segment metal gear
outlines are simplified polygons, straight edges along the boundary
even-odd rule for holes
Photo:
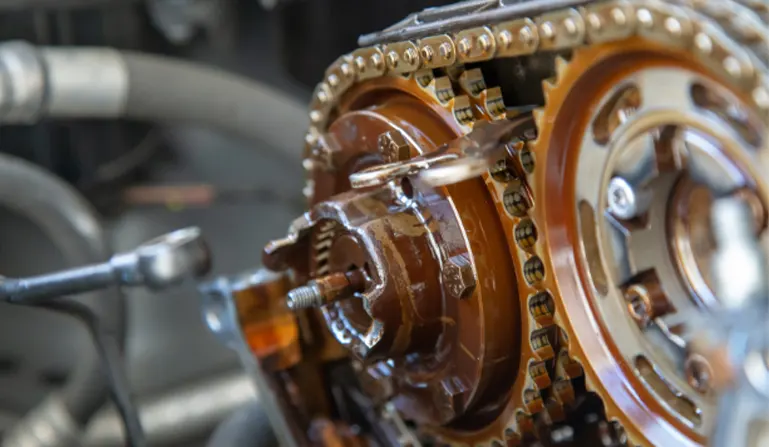
[[[322,351],[296,360],[301,369],[279,372],[283,388],[306,391],[291,393],[295,408],[323,408],[312,387],[325,382],[322,364],[344,358],[346,349],[369,406],[382,411],[376,422],[396,427],[395,443],[418,444],[421,434],[451,445],[703,445],[711,429],[719,364],[691,349],[692,324],[697,314],[719,312],[708,260],[713,249],[706,223],[713,199],[734,194],[750,205],[759,233],[766,241],[769,108],[769,1],[661,0],[560,1],[557,8],[533,1],[512,5],[488,0],[431,11],[363,40],[374,44],[341,57],[329,67],[310,104],[311,127],[306,138],[307,197],[312,209],[293,224],[287,237],[273,242],[265,250],[265,266],[279,270],[292,269],[297,287],[289,295],[289,306],[297,310],[302,342]],[[542,82],[544,105],[533,112],[536,128],[526,129],[527,101],[514,89],[526,58],[553,69],[557,77]],[[511,91],[520,109],[507,109],[503,97]],[[483,72],[494,77],[502,88],[488,86]],[[502,150],[493,150],[501,139],[514,137]],[[313,382],[299,373],[313,369]],[[324,321],[330,331],[312,329]],[[520,133],[505,135],[506,124]]]
[[[652,39],[640,37],[575,50],[570,61],[559,60],[556,80],[545,81],[546,105],[536,113],[540,138],[531,147],[538,163],[528,180],[540,206],[531,213],[546,243],[537,248],[547,272],[543,285],[555,295],[555,321],[571,335],[569,351],[584,367],[587,387],[602,398],[608,419],[620,421],[632,443],[639,445],[702,445],[714,426],[715,398],[706,381],[713,375],[704,359],[690,353],[689,344],[695,328],[686,322],[697,313],[716,310],[706,258],[709,248],[704,229],[696,226],[698,212],[708,212],[713,195],[736,194],[751,196],[759,228],[765,228],[766,202],[766,113],[735,70],[713,68],[704,31],[716,23],[705,17],[698,17],[699,34],[689,31],[688,41],[696,47],[663,45]],[[651,205],[628,216],[612,214],[611,182],[617,176],[632,179],[640,194],[653,194]],[[638,20],[649,19],[639,11]],[[678,29],[669,20],[668,28]],[[760,63],[754,67],[765,73]]]

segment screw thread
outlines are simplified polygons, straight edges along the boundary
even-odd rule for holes
[[[287,297],[287,304],[290,309],[306,309],[323,305],[324,300],[320,290],[315,283],[298,287],[288,292]]]

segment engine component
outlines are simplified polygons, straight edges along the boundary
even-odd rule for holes
[[[83,320],[92,332],[97,350],[102,357],[103,369],[102,373],[108,377],[112,396],[124,422],[128,445],[138,447],[146,444],[136,410],[127,391],[128,384],[123,372],[120,357],[111,334],[103,332],[97,315],[81,305],[60,299],[64,295],[81,293],[121,285],[142,285],[155,289],[159,289],[174,285],[191,275],[197,277],[207,273],[210,266],[208,250],[197,228],[187,228],[167,234],[142,245],[134,251],[113,256],[109,262],[25,279],[4,279],[0,284],[0,296],[3,301],[15,304],[34,305],[45,307],[71,314]],[[78,437],[77,425],[58,398],[52,398],[6,436],[3,445],[35,445],[49,441],[38,432],[48,430],[51,438],[66,435],[63,443]]]
[[[0,48],[0,77],[3,81],[3,97],[0,121],[11,124],[33,124],[44,118],[126,118],[139,120],[191,124],[212,127],[257,141],[270,143],[272,147],[283,149],[290,157],[298,152],[295,142],[301,140],[301,135],[291,135],[306,124],[298,118],[296,105],[272,94],[262,85],[245,78],[199,64],[167,57],[105,48],[86,48],[36,47],[22,41],[4,42]],[[169,78],[178,82],[168,83]]]
[[[38,233],[45,244],[50,244],[63,253],[63,261],[70,265],[92,263],[104,260],[108,254],[106,238],[95,214],[84,199],[68,185],[41,168],[11,156],[0,154],[0,205],[3,209],[3,221],[7,232],[15,229],[8,223],[18,216],[23,216],[23,224],[40,228]],[[89,349],[77,354],[77,365],[70,377],[58,393],[19,421],[17,425],[5,431],[3,441],[11,445],[16,436],[26,440],[40,432],[37,427],[44,426],[50,435],[63,443],[69,439],[73,429],[87,422],[108,398],[108,382],[102,371],[99,356],[95,350]],[[125,332],[124,296],[117,290],[104,290],[97,293],[79,298],[77,302],[88,308],[91,314],[100,320],[103,328],[110,333],[118,347],[122,348]],[[2,311],[7,316],[18,316],[17,310],[5,306]],[[7,255],[14,252],[7,244],[3,244]],[[13,259],[14,267],[19,265],[18,259]],[[30,254],[28,246],[23,254]]]
[[[494,445],[703,445],[716,427],[719,363],[695,349],[697,316],[717,313],[753,284],[719,284],[728,266],[720,265],[710,223],[715,198],[731,197],[749,203],[755,233],[766,247],[768,185],[766,141],[769,122],[769,4],[763,1],[649,0],[477,1],[425,10],[384,31],[360,38],[364,47],[334,61],[313,95],[306,149],[308,211],[291,225],[287,236],[266,246],[263,263],[270,269],[291,272],[293,284],[283,305],[263,304],[260,322],[279,320],[304,347],[283,366],[268,361],[262,372],[282,404],[277,409],[293,421],[286,437],[293,443],[340,443]],[[262,291],[265,303],[285,299],[279,290],[258,282],[247,287]],[[243,323],[251,320],[231,293],[223,294]],[[298,314],[292,325],[284,319],[290,308]]]
[[[192,227],[175,231],[143,244],[134,251],[114,255],[108,262],[63,271],[30,278],[16,279],[3,279],[0,283],[0,299],[12,302],[33,302],[37,300],[46,300],[52,297],[81,293],[113,286],[143,286],[158,290],[174,285],[187,278],[191,272],[195,277],[204,275],[210,268],[210,255],[198,228]]]

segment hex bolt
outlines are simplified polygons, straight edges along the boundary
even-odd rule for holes
[[[710,364],[702,355],[696,354],[692,354],[685,360],[684,369],[688,383],[696,390],[701,393],[707,393],[711,388],[711,383],[713,376],[713,372]]]
[[[471,296],[475,289],[476,285],[476,279],[472,264],[467,254],[462,254],[451,257],[444,265],[441,274],[444,287],[447,292],[452,298],[459,299],[465,299]]]
[[[353,270],[346,273],[334,273],[312,280],[305,285],[295,288],[288,292],[287,297],[287,306],[293,310],[305,309],[322,306],[333,302],[351,298],[354,294],[362,291],[365,285],[365,275],[359,270]]]
[[[381,134],[378,139],[378,148],[388,162],[393,162],[407,160],[411,157],[411,149],[409,144],[401,133],[401,132],[393,130]]]
[[[608,187],[607,196],[608,210],[616,217],[623,220],[628,220],[638,216],[646,212],[651,201],[651,194],[647,191],[639,191],[625,179],[621,177],[613,177],[610,181]]]

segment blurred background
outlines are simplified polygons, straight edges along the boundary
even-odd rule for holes
[[[262,247],[270,239],[284,234],[290,221],[303,211],[301,141],[288,141],[280,148],[238,139],[204,129],[115,120],[55,120],[31,126],[0,126],[0,152],[27,160],[73,186],[95,210],[112,250],[127,250],[159,234],[192,224],[201,227],[213,250],[214,274],[231,274],[258,267]],[[303,113],[313,88],[327,66],[340,55],[355,48],[357,35],[386,27],[414,11],[447,1],[377,0],[0,0],[0,37],[4,40],[22,39],[38,45],[106,46],[172,56],[214,65],[244,75],[268,86],[273,95]],[[193,283],[175,291],[154,294],[138,290],[126,291],[128,377],[139,404],[152,445],[205,445],[212,431],[236,409],[253,402],[257,393],[240,368],[236,356],[217,342],[202,322]],[[0,307],[0,431],[9,426],[68,381],[86,351],[93,349],[87,332],[72,319],[42,310],[4,305]],[[22,208],[0,205],[0,272],[7,276],[32,275],[76,264],[82,259],[55,230]],[[121,423],[109,405],[88,426],[89,445],[122,445]],[[22,200],[27,187],[21,184],[11,194]]]

